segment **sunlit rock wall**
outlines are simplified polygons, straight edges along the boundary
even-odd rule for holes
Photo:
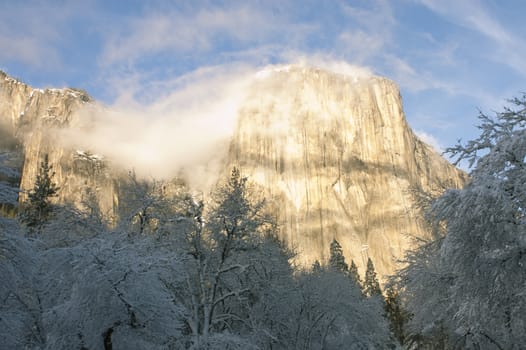
[[[281,226],[283,238],[299,252],[298,261],[301,266],[309,266],[317,259],[325,263],[328,259],[330,241],[335,238],[339,241],[349,262],[353,258],[363,273],[368,256],[374,261],[377,271],[382,275],[393,273],[397,261],[412,244],[411,236],[425,237],[427,233],[422,223],[422,213],[417,209],[415,192],[437,194],[447,188],[461,186],[466,180],[465,174],[455,168],[415,136],[405,120],[399,90],[393,82],[379,77],[349,77],[320,70],[296,67],[285,68],[262,72],[242,110],[229,154],[229,167],[237,166],[263,189],[266,196],[271,199]]]

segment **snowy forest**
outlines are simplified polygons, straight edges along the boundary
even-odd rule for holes
[[[368,349],[523,349],[526,345],[526,234],[525,230],[526,182],[526,95],[511,101],[511,107],[491,116],[480,114],[480,136],[446,150],[458,162],[468,162],[471,169],[469,183],[462,189],[449,191],[422,204],[433,238],[415,242],[415,249],[408,252],[402,268],[381,287],[370,258],[365,276],[360,276],[353,261],[346,261],[339,243],[333,239],[327,263],[317,262],[309,269],[301,269],[294,265],[294,253],[278,237],[279,228],[266,207],[266,202],[236,168],[207,198],[192,194],[181,181],[169,184],[159,181],[139,179],[132,171],[123,184],[127,196],[120,200],[118,220],[111,224],[86,191],[83,208],[54,204],[52,199],[61,190],[54,181],[53,166],[44,156],[33,190],[16,216],[0,218],[0,349]],[[177,190],[166,191],[168,185]]]

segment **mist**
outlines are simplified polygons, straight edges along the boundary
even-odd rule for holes
[[[248,103],[247,99],[252,84],[261,77],[261,73],[280,69],[284,65],[263,67],[245,66],[220,66],[203,68],[172,80],[164,80],[144,88],[140,83],[125,79],[114,84],[119,91],[114,103],[104,106],[100,104],[89,104],[79,111],[71,128],[61,132],[60,139],[70,147],[100,155],[119,167],[135,171],[138,176],[159,179],[169,179],[179,175],[185,177],[191,187],[205,189],[214,183],[221,171],[228,151],[230,140],[235,130],[239,109]],[[360,77],[370,74],[367,69],[350,65],[344,62],[323,61],[316,57],[314,62],[316,66],[342,74]],[[313,66],[310,62],[303,58],[296,64]]]
[[[192,182],[192,186],[202,187],[204,180],[219,172],[219,162],[226,156],[228,149],[228,141],[234,130],[238,109],[245,97],[245,93],[251,80],[250,71],[245,68],[234,71],[230,69],[216,68],[197,71],[171,81],[165,81],[145,91],[133,84],[123,84],[115,102],[109,105],[89,104],[79,111],[71,128],[61,132],[60,139],[70,147],[100,155],[113,164],[121,168],[135,171],[138,176],[161,179],[170,179],[177,175],[182,175]]]

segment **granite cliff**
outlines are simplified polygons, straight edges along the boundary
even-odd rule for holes
[[[374,261],[377,270],[382,274],[393,273],[397,261],[412,244],[411,236],[424,237],[428,234],[422,222],[422,214],[416,204],[420,194],[436,195],[448,188],[461,187],[467,179],[465,174],[451,165],[429,146],[417,138],[406,122],[399,91],[395,83],[383,78],[367,76],[350,77],[317,69],[291,66],[262,72],[239,114],[239,120],[229,153],[229,164],[236,165],[265,191],[267,197],[272,198],[285,240],[299,251],[299,265],[308,266],[316,260],[327,262],[330,243],[334,238],[339,241],[348,259],[353,259],[363,274],[368,256]]]
[[[425,237],[427,233],[416,205],[416,193],[437,194],[450,187],[460,187],[466,180],[465,174],[455,168],[413,134],[404,117],[399,91],[394,83],[386,79],[368,76],[350,77],[312,68],[292,66],[262,71],[257,76],[239,110],[238,121],[224,164],[225,173],[236,165],[263,191],[278,217],[284,239],[299,252],[299,265],[308,266],[315,260],[326,261],[331,240],[335,238],[341,243],[348,260],[353,259],[362,271],[368,256],[372,258],[381,275],[393,272],[397,261],[411,244],[410,236]],[[32,188],[43,154],[49,154],[50,163],[54,165],[55,179],[61,188],[58,201],[79,204],[88,193],[95,194],[99,206],[109,219],[113,218],[119,201],[116,173],[102,155],[95,155],[86,150],[56,144],[58,130],[74,127],[88,127],[89,109],[93,101],[84,91],[73,89],[34,89],[0,72],[0,131],[2,136],[0,166],[1,203],[12,203],[16,196],[15,184],[20,184],[20,202],[25,201],[25,192]]]

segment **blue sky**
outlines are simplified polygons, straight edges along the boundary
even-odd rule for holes
[[[400,86],[407,118],[414,130],[428,140],[444,147],[453,145],[458,138],[468,139],[476,136],[477,108],[489,113],[500,110],[507,99],[526,91],[526,2],[521,0],[456,0],[440,0],[288,1],[284,0],[224,1],[168,1],[110,0],[50,1],[0,0],[0,69],[36,87],[76,87],[85,89],[97,99],[111,105],[127,96],[138,104],[151,100],[164,89],[177,89],[177,81],[209,68],[241,66],[260,67],[270,64],[295,62],[302,59],[310,59],[342,61],[365,67],[375,73],[392,79]]]

